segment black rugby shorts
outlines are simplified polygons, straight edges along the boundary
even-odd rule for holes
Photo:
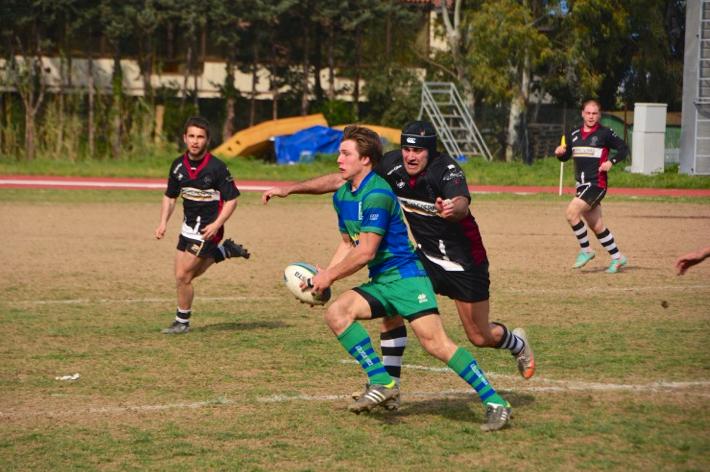
[[[439,265],[428,259],[421,251],[417,251],[420,258],[431,280],[436,293],[457,300],[465,302],[478,302],[488,300],[490,283],[488,268],[488,263],[481,264],[462,271],[448,271]]]
[[[584,201],[592,208],[600,204],[606,193],[606,189],[596,186],[590,183],[576,186],[576,196]]]

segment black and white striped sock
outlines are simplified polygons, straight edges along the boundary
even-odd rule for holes
[[[581,221],[575,225],[570,225],[580,245],[581,249],[585,252],[589,252],[591,251],[586,227],[583,221]]]
[[[189,322],[191,315],[191,309],[185,310],[182,309],[178,307],[176,311],[176,321],[177,321],[184,324],[189,324]]]
[[[510,350],[513,355],[517,355],[521,352],[525,345],[524,341],[519,337],[514,334],[508,330],[506,326],[500,323],[493,322],[491,323],[502,327],[503,331],[503,335],[498,344],[494,347],[497,349],[506,349]]]
[[[395,381],[399,386],[401,373],[402,358],[408,341],[406,328],[404,325],[388,331],[380,333],[380,345],[382,353],[382,362],[387,372]]]
[[[608,252],[612,259],[617,259],[621,258],[621,254],[616,244],[612,233],[606,228],[600,233],[596,234],[599,241],[602,245]]]

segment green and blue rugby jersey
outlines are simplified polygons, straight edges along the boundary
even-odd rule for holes
[[[381,283],[404,278],[426,276],[426,272],[420,262],[409,239],[399,203],[390,186],[385,180],[374,172],[370,172],[363,180],[356,191],[352,191],[351,183],[347,182],[337,190],[333,197],[333,203],[338,216],[338,223],[341,233],[348,234],[354,245],[359,244],[359,234],[369,232],[383,236],[373,260],[368,263],[369,277]]]

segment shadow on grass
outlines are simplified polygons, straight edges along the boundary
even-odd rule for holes
[[[290,327],[292,325],[279,321],[253,321],[249,322],[232,322],[218,323],[197,327],[191,328],[191,331],[196,332],[227,331],[238,331],[264,329],[281,329]]]
[[[377,409],[367,415],[386,424],[396,424],[403,418],[410,416],[414,417],[422,415],[437,415],[451,420],[460,422],[483,421],[485,414],[485,409],[474,394],[462,393],[451,393],[445,398],[424,399],[403,395],[400,409],[395,412],[389,412],[382,409]],[[534,395],[499,390],[505,399],[511,403],[514,412],[518,408],[533,404],[535,400]]]

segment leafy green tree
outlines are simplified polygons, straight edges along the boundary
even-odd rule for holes
[[[34,160],[36,149],[36,125],[37,115],[44,101],[46,92],[46,79],[42,61],[43,52],[52,44],[48,40],[47,29],[54,17],[48,11],[48,3],[39,1],[36,5],[31,6],[16,0],[7,0],[3,5],[3,17],[8,19],[8,28],[3,30],[4,43],[9,47],[5,52],[7,81],[14,87],[21,99],[24,110],[24,143],[25,159]]]
[[[509,112],[505,153],[506,161],[512,161],[515,154],[521,150],[521,141],[526,131],[525,118],[529,101],[533,79],[533,71],[547,60],[553,53],[547,38],[539,31],[530,5],[521,3],[515,0],[494,0],[485,3],[481,9],[467,14],[466,24],[471,30],[471,48],[467,59],[470,65],[469,74],[476,86],[489,101],[496,103],[507,101],[510,105]]]

